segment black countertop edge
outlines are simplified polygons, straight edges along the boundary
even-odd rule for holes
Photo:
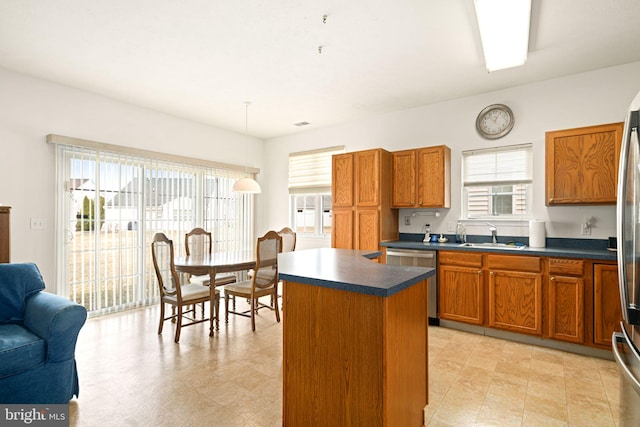
[[[589,239],[567,238],[556,238],[546,237],[546,247],[574,249],[597,250],[607,250],[609,244],[608,239]],[[520,243],[529,246],[529,238],[522,236],[503,236],[499,235],[497,240],[501,243],[507,243],[511,242]],[[422,242],[424,238],[424,233],[400,233],[398,241]],[[489,236],[483,235],[467,235],[467,241],[473,243],[489,242]],[[443,237],[446,237],[450,243],[455,241],[455,235],[451,234],[443,234]]]
[[[437,250],[454,250],[508,254],[519,255],[558,256],[558,257],[591,259],[613,261],[617,261],[617,253],[607,250],[605,245],[605,249],[578,248],[556,247],[533,248],[528,246],[522,249],[517,250],[511,249],[490,249],[478,247],[461,247],[459,243],[425,243],[419,241],[396,240],[392,241],[381,242],[380,245],[386,247],[404,249]],[[479,242],[486,242],[488,236],[486,236]],[[547,239],[548,244],[550,239]]]
[[[323,287],[357,293],[385,297],[389,297],[423,280],[435,275],[435,269],[431,268],[425,268],[428,272],[414,277],[390,288],[384,288],[351,283],[326,280],[319,278],[286,274],[279,274],[279,279],[299,283]]]
[[[279,278],[283,280],[370,295],[389,297],[435,274],[435,269],[422,267],[396,266],[371,262],[366,258],[375,258],[381,255],[381,251],[366,251],[326,248],[297,251],[279,254],[278,258]]]

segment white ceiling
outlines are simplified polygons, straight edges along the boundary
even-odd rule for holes
[[[640,0],[532,0],[531,35],[528,60],[524,67],[486,73],[471,0],[43,0],[1,0],[0,5],[0,67],[16,71],[229,130],[248,133],[264,139],[359,119],[378,113],[400,110],[541,80],[633,62],[640,60]],[[244,102],[252,101],[246,125]],[[300,129],[292,124],[303,121],[312,123]]]

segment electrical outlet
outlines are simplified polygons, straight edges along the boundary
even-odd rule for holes
[[[404,219],[404,225],[408,226],[411,225],[411,217],[409,216],[405,216]]]
[[[452,222],[448,222],[447,225],[447,232],[450,233],[454,233],[456,230],[456,224]]]
[[[584,235],[590,235],[591,233],[591,228],[589,224],[588,223],[584,223],[582,224],[581,225],[581,234]]]

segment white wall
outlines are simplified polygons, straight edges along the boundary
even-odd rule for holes
[[[640,87],[640,61],[631,64],[512,88],[403,111],[377,115],[369,119],[269,140],[265,147],[265,164],[269,165],[269,175],[265,186],[270,198],[267,215],[267,226],[275,227],[288,221],[287,160],[289,153],[299,151],[345,144],[347,152],[379,147],[390,151],[427,146],[445,144],[452,149],[451,209],[441,209],[442,217],[413,217],[411,226],[404,226],[404,217],[414,210],[400,210],[400,232],[421,233],[425,222],[430,222],[433,232],[446,233],[449,225],[459,220],[461,208],[461,182],[460,175],[461,151],[473,148],[532,143],[534,148],[534,168],[533,209],[535,218],[546,221],[547,237],[563,237],[604,239],[615,234],[615,206],[583,206],[545,207],[544,148],[546,131],[624,121],[627,109]],[[515,116],[515,126],[509,135],[496,141],[483,140],[475,131],[475,119],[481,109],[492,103],[502,103],[511,107]],[[497,224],[499,235],[528,235],[528,227]],[[581,236],[579,224],[586,216],[594,217],[591,236]],[[331,244],[329,240],[309,242],[299,238],[298,248]],[[469,234],[489,234],[487,225],[468,226]]]
[[[35,262],[40,268],[49,289],[53,289],[55,244],[54,239],[55,204],[54,195],[55,179],[54,146],[45,143],[46,134],[55,134],[222,162],[263,169],[263,142],[258,139],[230,132],[119,102],[100,96],[0,69],[0,144],[2,151],[0,158],[0,204],[11,206],[11,257],[13,262]],[[263,230],[265,219],[263,204],[264,197],[257,196],[257,231]],[[46,226],[44,230],[30,230],[30,218],[44,218]],[[244,106],[239,103],[239,123],[244,121]],[[262,186],[265,174],[261,173],[257,178]],[[248,159],[245,163],[245,143],[248,147]]]
[[[640,89],[640,62],[627,65],[509,89],[393,113],[381,114],[369,119],[269,140],[264,143],[260,140],[119,102],[97,95],[0,69],[0,145],[4,152],[0,159],[0,204],[12,206],[11,223],[11,242],[12,262],[37,262],[50,289],[54,275],[54,147],[45,143],[45,136],[51,133],[241,165],[245,164],[245,150],[236,148],[248,145],[248,165],[262,169],[258,177],[264,194],[257,196],[257,233],[289,224],[287,184],[288,153],[344,144],[349,152],[381,146],[391,151],[446,143],[452,150],[452,206],[439,219],[429,218],[434,232],[446,232],[447,224],[458,219],[460,212],[460,152],[469,148],[532,142],[534,146],[535,185],[534,208],[536,218],[546,220],[548,235],[552,237],[581,237],[578,224],[585,215],[593,216],[595,221],[592,238],[604,238],[615,234],[614,208],[610,206],[588,207],[545,207],[544,202],[544,131],[622,121],[629,103]],[[495,142],[483,140],[476,134],[474,125],[477,112],[491,103],[505,103],[511,107],[516,117],[515,127],[508,136]],[[329,246],[331,241],[299,239],[297,248]],[[422,217],[408,227],[400,225],[401,232],[422,232]],[[30,230],[30,218],[45,218],[45,230]],[[410,211],[401,210],[400,222]],[[243,106],[238,106],[241,122],[243,117]],[[501,234],[511,234],[507,230],[498,228]],[[488,232],[481,226],[477,233]]]

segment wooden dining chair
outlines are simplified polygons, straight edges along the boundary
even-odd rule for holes
[[[151,244],[152,259],[158,282],[160,294],[160,318],[158,334],[162,333],[164,322],[170,320],[176,323],[175,342],[179,342],[182,327],[215,320],[217,325],[219,314],[220,293],[216,288],[214,296],[214,313],[209,313],[209,318],[196,319],[195,312],[196,304],[210,301],[210,287],[196,283],[183,284],[175,268],[173,242],[163,233],[156,233]],[[170,316],[165,317],[165,304],[169,304],[173,308]],[[188,320],[188,323],[183,323],[183,318]]]
[[[187,256],[199,256],[210,255],[212,252],[212,234],[202,228],[198,227],[185,234],[185,250]],[[216,275],[215,280],[215,286],[223,286],[227,284],[236,282],[237,278],[234,274],[226,273],[221,273]],[[190,282],[206,285],[210,285],[210,278],[207,274],[202,276],[190,276],[189,278]]]
[[[228,314],[230,313],[252,318],[251,319],[252,330],[255,331],[255,316],[259,308],[267,308],[275,311],[276,319],[280,323],[280,317],[277,303],[273,306],[260,303],[259,298],[265,296],[276,297],[277,293],[278,271],[277,256],[282,250],[282,238],[276,231],[270,231],[257,240],[256,255],[256,265],[251,280],[235,283],[224,286],[225,308],[225,321],[228,322]],[[247,298],[250,302],[250,309],[243,312],[229,309],[229,299],[234,297]]]
[[[287,252],[294,251],[296,246],[296,233],[292,229],[288,227],[283,227],[278,233],[282,238],[282,253]],[[248,278],[251,278],[253,275],[253,270],[248,271]]]
[[[288,227],[283,227],[278,233],[282,238],[282,253],[288,252],[295,251],[296,243],[296,233],[292,229]],[[274,298],[272,298],[271,302],[272,308],[277,300]],[[277,298],[281,298],[281,295],[276,291]],[[282,286],[282,281],[279,281],[277,286]]]
[[[296,246],[296,233],[292,229],[288,227],[283,227],[278,233],[282,238],[282,252],[290,252],[295,250]]]

